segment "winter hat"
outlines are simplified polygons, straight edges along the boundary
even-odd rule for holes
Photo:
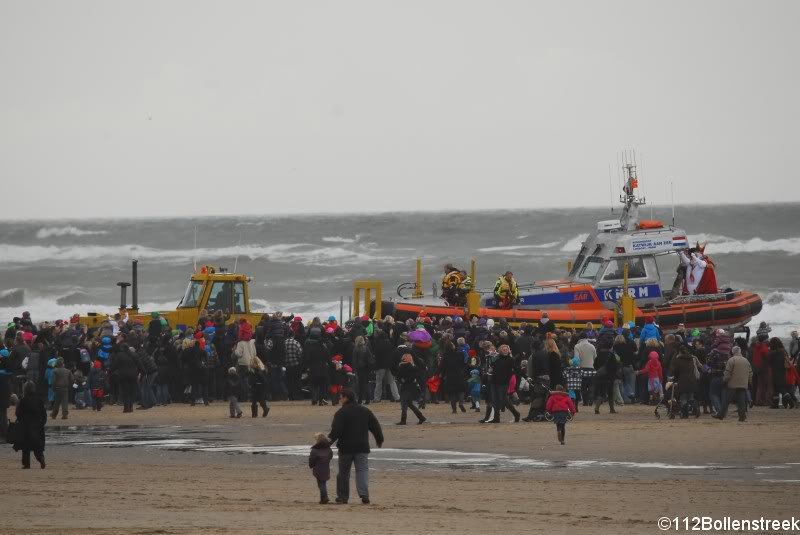
[[[486,326],[487,324],[487,319],[485,318],[480,318],[478,322],[478,325],[481,326]]]
[[[348,373],[352,373],[352,367],[349,365],[345,364],[344,366],[343,364],[343,370]]]
[[[468,356],[470,357],[474,357],[478,354],[477,353],[474,349],[470,349],[469,351],[468,349]]]
[[[211,326],[207,327],[203,330],[204,335],[214,335],[216,331],[215,327]]]
[[[10,354],[8,350],[4,348],[5,349],[0,350],[0,358],[5,358],[9,357]]]
[[[495,323],[493,319],[489,318],[490,319],[486,320],[486,325],[489,329],[493,328],[494,324]]]
[[[653,357],[658,358],[658,353],[656,351],[652,351],[648,354],[648,358],[652,358]]]
[[[470,375],[474,376],[478,376],[480,375],[480,371],[478,369],[474,369],[470,371]]]
[[[155,311],[154,311],[150,313],[151,317],[151,318],[155,319],[159,318],[159,313]]]
[[[732,355],[735,356],[742,356],[742,352],[740,347],[738,345],[734,345],[732,349]]]
[[[22,333],[22,337],[23,341],[27,342],[31,342],[33,339],[33,335],[31,332],[25,331]]]
[[[612,328],[613,326],[613,322],[609,319],[605,319],[603,322],[603,326],[607,328]]]
[[[295,316],[292,321],[292,322],[297,323],[301,323],[302,321],[302,317],[298,316]]]
[[[334,322],[336,321],[336,317],[332,315],[328,317],[327,321],[330,322]]]
[[[52,358],[47,361],[47,366],[51,368],[53,368],[56,366],[57,360],[56,358]]]
[[[93,363],[92,367],[95,369],[100,369],[102,366],[100,360],[95,360]]]
[[[78,314],[74,314],[70,319],[70,324],[78,324],[79,322],[79,318],[80,318]]]
[[[696,328],[692,330],[691,335],[693,337],[699,337],[700,333],[700,330]]]

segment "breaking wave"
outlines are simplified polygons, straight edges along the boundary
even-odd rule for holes
[[[306,243],[266,245],[245,245],[215,248],[173,250],[159,249],[134,245],[96,246],[25,246],[9,244],[0,244],[0,255],[5,263],[13,265],[36,263],[61,264],[68,262],[104,261],[113,263],[121,260],[134,258],[178,264],[190,262],[196,257],[199,262],[241,256],[251,260],[262,259],[278,263],[292,263],[304,265],[354,265],[362,263],[394,259],[392,257],[353,251],[340,247],[321,247]]]
[[[689,243],[693,244],[697,241],[702,243],[708,242],[706,251],[710,254],[747,253],[770,252],[782,252],[792,255],[800,254],[800,237],[782,238],[771,240],[765,240],[759,237],[743,240],[722,236],[710,234],[698,234],[693,236]]]
[[[590,235],[587,233],[582,233],[575,236],[566,242],[561,248],[561,252],[576,252],[580,250],[583,243],[588,237]]]
[[[761,313],[748,323],[753,333],[761,321],[766,321],[773,329],[772,334],[781,337],[788,337],[791,331],[800,328],[800,292],[788,292],[778,291],[769,293],[765,296],[762,296],[763,302],[763,307]]]
[[[330,237],[323,237],[322,240],[323,242],[334,243],[353,243],[357,240],[354,238],[348,238],[337,236]]]
[[[45,227],[38,230],[35,236],[39,239],[44,239],[52,237],[73,236],[103,235],[109,233],[104,230],[83,230],[73,226],[69,226],[67,227]]]

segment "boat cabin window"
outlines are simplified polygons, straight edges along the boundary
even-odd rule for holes
[[[246,312],[245,308],[245,304],[244,285],[242,282],[234,282],[233,285],[233,302],[234,306],[233,313],[238,314],[242,314]]]
[[[192,308],[197,307],[203,291],[204,283],[203,281],[190,281],[184,296],[179,305],[182,308]]]
[[[624,279],[624,265],[627,260],[628,266],[628,279],[635,279],[646,278],[647,274],[644,261],[642,257],[630,257],[628,258],[617,258],[611,259],[606,269],[603,277],[603,281],[615,281]]]
[[[581,279],[593,280],[606,260],[602,257],[594,256],[590,256],[580,271],[578,278]]]
[[[580,268],[585,258],[586,248],[582,247],[573,264],[572,269],[569,274],[570,276],[574,276]]]

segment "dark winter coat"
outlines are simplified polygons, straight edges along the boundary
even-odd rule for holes
[[[677,383],[676,395],[694,393],[697,388],[698,381],[695,376],[696,365],[694,356],[687,353],[678,353],[672,362],[671,367],[674,379]]]
[[[330,364],[330,355],[326,346],[316,339],[310,338],[305,341],[303,351],[304,365],[308,368],[311,379],[327,379],[329,374]]]
[[[228,396],[241,397],[241,380],[237,374],[228,374],[226,380],[227,390]]]
[[[36,394],[31,394],[23,396],[16,408],[16,423],[14,447],[15,451],[23,450],[42,451],[45,449],[45,433],[44,428],[47,421],[47,413],[44,404],[43,399]]]
[[[770,350],[767,356],[767,361],[772,373],[772,383],[774,388],[783,388],[786,384],[786,374],[785,359],[786,355],[783,350]]]
[[[365,406],[351,402],[344,405],[335,413],[329,438],[331,443],[336,442],[340,453],[347,454],[370,453],[369,440],[369,433],[372,433],[379,447],[383,444],[384,438],[380,424],[372,412]]]
[[[440,370],[440,374],[445,381],[446,391],[452,395],[464,392],[466,388],[467,371],[463,353],[455,348],[444,354]]]
[[[138,365],[134,356],[130,351],[123,348],[119,348],[112,356],[112,369],[121,380],[126,379],[136,379],[138,372]]]
[[[548,352],[549,362],[549,371],[550,385],[552,389],[557,385],[566,386],[564,380],[563,374],[562,372],[561,357],[560,353],[552,352]]]
[[[420,393],[419,380],[419,370],[417,367],[410,364],[401,363],[398,367],[395,373],[395,377],[400,386],[401,392],[409,393],[412,395],[419,395]]]
[[[312,446],[309,457],[309,466],[312,470],[312,473],[318,481],[328,481],[330,478],[330,464],[333,454],[329,443],[324,442]]]
[[[386,337],[380,336],[375,336],[373,343],[373,349],[375,360],[374,368],[378,370],[390,368],[391,364],[392,356],[394,352],[394,347]]]
[[[514,371],[513,360],[510,355],[506,356],[498,354],[494,361],[492,363],[492,369],[491,384],[501,386],[508,386]]]

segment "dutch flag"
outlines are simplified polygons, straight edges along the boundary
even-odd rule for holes
[[[684,248],[688,247],[688,240],[685,236],[682,236],[678,237],[673,237],[672,243],[674,248]]]

